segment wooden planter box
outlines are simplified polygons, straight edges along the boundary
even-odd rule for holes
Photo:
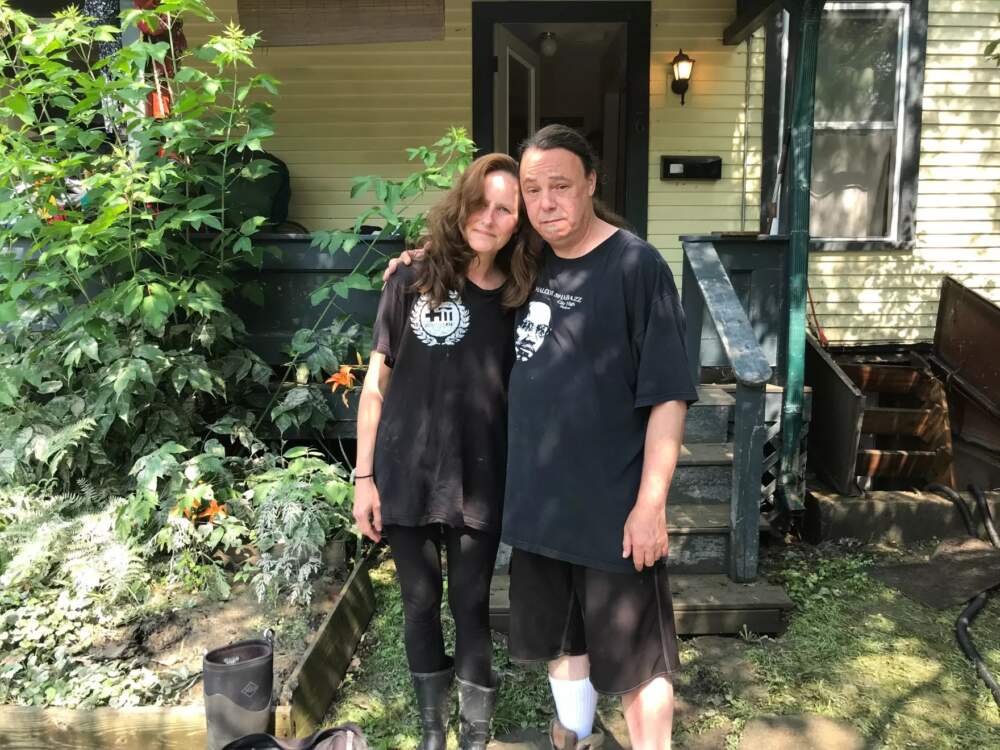
[[[195,750],[206,746],[206,729],[203,705],[191,705],[164,707],[73,709],[0,706],[0,746],[5,750],[39,750],[44,747],[64,750]],[[369,560],[365,556],[357,564],[344,586],[336,603],[280,692],[274,713],[275,734],[284,738],[309,735],[324,717],[345,674],[358,643],[374,612],[375,600],[369,573]]]
[[[241,318],[247,327],[249,346],[269,364],[278,365],[289,360],[286,351],[296,330],[313,327],[326,304],[313,305],[309,297],[316,289],[329,282],[334,282],[346,276],[361,262],[361,270],[366,270],[384,255],[394,257],[404,249],[403,240],[379,240],[370,251],[364,240],[347,253],[340,251],[332,254],[312,246],[310,234],[261,233],[253,237],[254,246],[278,248],[280,254],[267,253],[261,269],[240,271],[233,278],[239,283],[257,282],[263,292],[264,304],[259,306],[237,292],[227,302]],[[318,326],[326,327],[345,314],[360,323],[370,326],[374,321],[378,303],[379,293],[351,290],[346,300],[341,299],[326,312]]]

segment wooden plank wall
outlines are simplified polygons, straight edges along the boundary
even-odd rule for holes
[[[652,0],[650,96],[649,203],[648,240],[664,253],[679,284],[681,277],[681,249],[678,235],[716,231],[755,230],[759,226],[764,47],[762,29],[749,42],[750,63],[747,67],[748,44],[731,47],[722,45],[722,32],[734,17],[734,0]],[[666,182],[659,180],[661,154],[711,154],[722,157],[722,180],[709,182]],[[684,106],[671,90],[671,61],[681,47],[696,63]],[[749,107],[745,106],[748,74],[750,95]],[[746,215],[741,226],[741,213]]]
[[[949,274],[1000,303],[1000,70],[982,56],[987,41],[1000,37],[1000,3],[995,0],[929,0],[929,31],[923,103],[923,116],[915,251],[907,253],[841,253],[813,254],[810,265],[810,282],[822,327],[833,342],[921,341],[932,340],[942,275]]]
[[[444,39],[433,41],[258,48],[254,57],[259,70],[270,74],[282,81],[276,105],[276,135],[268,142],[268,148],[289,164],[292,196],[290,216],[311,230],[347,227],[366,204],[350,198],[351,177],[367,174],[401,177],[410,172],[404,149],[435,142],[452,124],[471,128],[471,0],[446,0]],[[220,21],[237,20],[236,0],[208,0]],[[186,30],[194,43],[217,31],[206,24],[189,23]]]

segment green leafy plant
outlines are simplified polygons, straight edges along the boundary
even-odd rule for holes
[[[274,467],[248,477],[249,493],[256,508],[255,534],[260,556],[252,582],[259,599],[274,599],[281,593],[287,593],[291,601],[308,603],[311,596],[311,579],[321,569],[323,549],[331,537],[345,538],[352,530],[353,489],[346,472],[340,465],[327,463],[318,452],[302,447],[290,449]]]
[[[271,369],[241,345],[242,323],[226,308],[225,295],[234,292],[229,270],[260,258],[250,239],[265,217],[253,216],[234,223],[225,203],[234,183],[266,176],[272,162],[252,157],[272,130],[270,104],[258,99],[276,91],[274,79],[248,71],[256,38],[231,25],[200,47],[184,52],[171,30],[165,41],[139,41],[101,59],[96,48],[113,39],[118,27],[91,24],[73,5],[43,23],[0,2],[0,63],[7,74],[0,99],[0,324],[0,470],[11,480],[29,481],[52,475],[66,485],[82,477],[110,476],[166,441],[183,441],[223,414],[242,390],[268,383]],[[159,23],[186,14],[212,18],[202,0],[163,0],[156,12],[135,10],[124,13],[123,26]],[[166,85],[173,106],[166,117],[146,116],[146,102]],[[169,69],[175,73],[165,84],[156,74]]]

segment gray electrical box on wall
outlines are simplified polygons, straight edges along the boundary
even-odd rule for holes
[[[715,156],[661,156],[661,180],[716,180],[721,178],[721,157]]]

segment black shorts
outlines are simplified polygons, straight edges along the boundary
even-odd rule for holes
[[[610,695],[621,695],[632,691],[658,676],[669,675],[680,668],[670,588],[665,563],[661,561],[642,572],[608,572],[514,549],[511,561],[510,590],[510,652],[512,661],[524,662],[550,661],[564,655],[590,655],[590,680],[598,692]]]

